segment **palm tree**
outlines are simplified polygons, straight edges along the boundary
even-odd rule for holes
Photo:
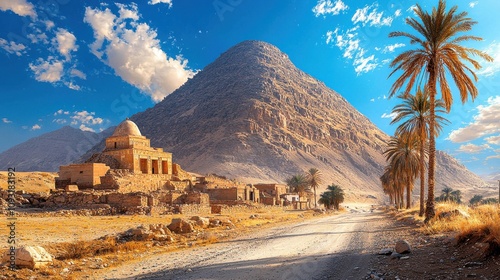
[[[308,182],[306,176],[302,174],[297,174],[286,180],[286,183],[289,187],[292,192],[294,192],[298,193],[299,199],[299,208],[302,209],[301,201],[301,197],[305,194],[308,186]]]
[[[319,199],[320,204],[324,204],[326,208],[330,209],[332,206],[338,211],[341,203],[344,201],[344,194],[343,190],[340,186],[331,184],[333,185],[328,186],[326,191],[320,195],[320,201]]]
[[[475,195],[470,199],[469,203],[474,206],[479,204],[483,199],[483,196],[479,195]]]
[[[322,182],[322,173],[316,168],[310,168],[306,175],[309,183],[309,186],[314,190],[315,208],[317,208],[317,203],[316,190]]]
[[[447,201],[451,200],[451,196],[452,196],[453,189],[449,187],[446,187],[442,189],[442,192],[441,197],[440,195],[442,201]]]
[[[403,103],[395,106],[391,113],[396,113],[396,117],[392,120],[391,124],[397,123],[403,121],[398,127],[396,131],[397,134],[412,134],[417,136],[419,141],[420,171],[420,207],[419,216],[424,216],[424,211],[425,167],[426,147],[427,139],[429,134],[430,112],[430,108],[429,95],[427,91],[423,91],[419,88],[415,95],[408,94],[397,96],[404,101]],[[436,115],[436,123],[435,136],[438,136],[442,128],[442,124],[449,121],[443,117]],[[436,113],[444,113],[444,104],[442,100],[437,100],[435,105],[436,109]]]
[[[324,205],[326,209],[331,209],[332,205],[333,207],[331,196],[329,192],[325,192],[320,195],[320,199],[318,201],[319,203]]]
[[[457,13],[458,6],[454,6],[446,12],[446,5],[444,0],[439,0],[437,8],[433,8],[431,13],[425,12],[418,3],[414,10],[418,19],[407,18],[406,23],[418,32],[421,37],[405,32],[391,32],[388,37],[408,37],[412,45],[419,45],[416,49],[406,51],[398,55],[389,66],[394,68],[389,77],[400,70],[404,71],[394,83],[390,91],[391,97],[405,85],[404,94],[409,94],[417,80],[421,81],[425,78],[430,97],[429,159],[428,174],[428,195],[426,211],[426,223],[435,216],[434,203],[435,171],[435,109],[436,91],[438,83],[446,109],[449,113],[453,100],[447,77],[452,77],[459,91],[462,103],[465,103],[470,95],[472,100],[477,96],[478,91],[474,83],[477,79],[476,73],[464,63],[469,63],[477,70],[481,68],[480,64],[470,56],[474,55],[489,61],[494,60],[485,53],[473,48],[464,47],[458,44],[469,40],[479,41],[483,38],[461,34],[470,30],[477,23],[468,17],[466,12]]]
[[[406,207],[408,210],[411,206],[411,192],[413,188],[413,184],[420,171],[418,144],[418,139],[409,134],[401,134],[396,137],[392,137],[388,144],[388,148],[384,152],[386,159],[390,164],[392,168],[393,180],[395,182],[403,182],[407,187],[406,191],[407,193],[407,202]]]

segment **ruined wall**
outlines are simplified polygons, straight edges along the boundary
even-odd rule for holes
[[[110,167],[104,164],[100,163],[86,163],[82,164],[73,164],[66,166],[60,166],[59,176],[56,180],[56,188],[65,188],[68,181],[69,180],[71,184],[76,184],[80,189],[84,189],[91,188],[97,185],[101,184],[100,177],[106,174]]]
[[[239,189],[235,187],[231,188],[220,188],[206,189],[207,194],[209,195],[210,201],[215,200],[239,200],[237,199],[243,200],[245,196],[244,189]]]
[[[148,192],[165,189],[172,189],[172,186],[170,182],[171,175],[163,174],[134,174],[125,170],[110,170],[106,175],[101,178],[101,186],[97,189],[112,189],[122,193],[133,192],[141,191]]]

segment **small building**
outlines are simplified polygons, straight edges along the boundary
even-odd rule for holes
[[[143,136],[136,124],[128,119],[125,119],[115,130],[112,136],[106,139],[106,147],[102,153],[93,156],[91,162],[79,164],[72,164],[60,167],[60,171],[55,184],[57,189],[64,189],[69,185],[77,185],[79,189],[98,188],[106,189],[108,188],[115,189],[120,188],[116,176],[107,171],[123,170],[135,175],[129,178],[136,185],[129,188],[123,188],[130,191],[151,190],[163,188],[167,182],[171,179],[173,174],[179,179],[183,173],[179,166],[173,166],[171,153],[164,152],[162,148],[155,148],[150,146],[150,140]],[[148,176],[154,174],[154,176]]]
[[[85,163],[83,164],[73,164],[65,166],[60,167],[59,175],[56,179],[56,189],[65,189],[69,185],[77,185],[79,189],[87,189],[92,188],[101,184],[101,177],[105,175],[110,168],[110,167],[102,163]]]
[[[277,184],[273,183],[269,184],[265,184],[259,183],[261,184],[258,184],[252,185],[259,190],[260,194],[261,201],[263,204],[270,205],[283,205],[281,195],[285,194],[286,192],[287,187],[285,185],[281,184]]]
[[[150,140],[143,136],[135,123],[127,119],[116,128],[112,136],[106,139],[106,147],[102,154],[113,157],[120,162],[120,169],[128,169],[134,173],[147,174],[172,174],[172,154],[170,153],[164,152],[162,148],[154,148],[150,146]]]
[[[250,186],[242,187],[218,188],[209,188],[205,189],[205,192],[208,193],[211,203],[215,202],[216,203],[223,203],[227,202],[227,203],[240,201],[259,202],[260,200],[259,190],[257,188]]]

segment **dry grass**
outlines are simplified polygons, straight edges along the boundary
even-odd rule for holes
[[[448,232],[456,232],[458,244],[471,240],[490,244],[488,254],[496,254],[500,253],[500,209],[498,205],[482,205],[477,207],[471,208],[464,205],[451,203],[438,203],[436,206],[436,218],[420,229],[424,234],[434,234]],[[462,211],[463,215],[454,215],[444,218],[439,218],[439,214],[457,210]]]
[[[53,172],[16,172],[16,190],[23,190],[27,192],[33,193],[42,192],[48,192],[52,189],[55,189],[55,177],[57,177],[57,173]],[[5,190],[7,187],[7,178],[8,173],[5,171],[0,171],[0,188]]]

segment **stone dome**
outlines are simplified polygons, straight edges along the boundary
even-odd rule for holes
[[[142,135],[138,127],[135,123],[128,119],[126,119],[126,120],[119,124],[117,128],[115,130],[112,136],[142,136]]]

